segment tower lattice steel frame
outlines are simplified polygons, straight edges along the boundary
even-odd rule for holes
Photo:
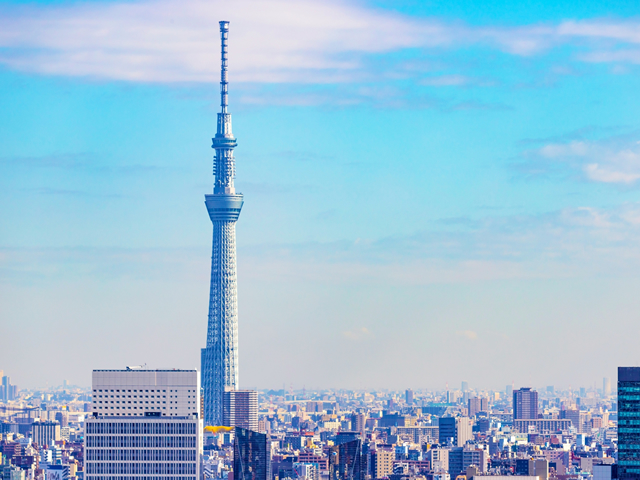
[[[238,145],[232,133],[231,115],[228,111],[227,43],[229,28],[229,21],[220,21],[221,43],[221,111],[217,116],[217,132],[212,141],[212,147],[216,151],[213,170],[215,178],[213,194],[205,196],[205,202],[213,227],[213,242],[207,340],[206,347],[202,349],[201,358],[202,383],[204,391],[204,423],[210,425],[222,425],[223,417],[223,399],[225,390],[234,390],[238,388],[238,325],[237,302],[236,241],[235,225],[243,204],[243,195],[235,192],[234,184],[235,172],[235,161],[232,150]]]

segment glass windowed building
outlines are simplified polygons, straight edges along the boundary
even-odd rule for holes
[[[618,479],[640,479],[640,367],[618,367]]]
[[[236,427],[234,433],[235,433],[234,444],[234,457],[233,468],[234,480],[271,480],[271,449],[269,437],[265,434],[242,428]]]

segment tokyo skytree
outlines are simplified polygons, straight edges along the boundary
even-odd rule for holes
[[[213,193],[205,195],[205,202],[213,227],[213,239],[208,326],[206,346],[201,352],[201,361],[202,383],[204,391],[204,425],[223,425],[223,400],[225,390],[236,390],[238,386],[238,325],[237,302],[236,245],[236,230],[235,225],[243,205],[243,196],[235,191],[234,185],[235,171],[235,162],[233,151],[237,144],[232,132],[231,115],[228,111],[227,44],[229,28],[229,21],[220,21],[221,41],[221,111],[217,115],[217,131],[212,146],[215,150],[213,171],[215,179]]]

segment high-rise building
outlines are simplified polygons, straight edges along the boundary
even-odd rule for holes
[[[331,447],[329,462],[329,480],[364,480],[366,472],[366,463],[362,454],[362,442],[360,438],[342,443]]]
[[[200,480],[200,457],[202,453],[203,421],[198,418],[199,376],[197,370],[96,370],[93,375],[94,406],[92,415],[85,419],[85,480],[114,480],[142,478]]]
[[[408,405],[412,405],[414,402],[414,393],[412,389],[407,389],[405,393],[405,398],[406,402]]]
[[[233,156],[233,150],[237,144],[232,132],[231,115],[228,110],[227,45],[229,22],[223,20],[220,24],[221,38],[221,111],[217,117],[217,131],[211,147],[215,149],[214,172],[215,176],[213,194],[205,194],[205,202],[213,227],[213,239],[207,338],[206,346],[201,353],[201,367],[204,392],[204,420],[207,425],[221,425],[223,420],[224,391],[238,389],[238,323],[237,300],[236,243],[236,225],[243,203],[243,196],[235,191],[234,183],[235,173],[235,160]]]
[[[258,429],[258,396],[256,391],[248,390],[229,390],[224,393],[223,412],[223,426],[237,427],[257,431]]]
[[[511,397],[513,393],[513,385],[507,385],[506,388],[506,394],[507,398]]]
[[[55,441],[61,440],[61,425],[57,422],[34,422],[31,427],[32,431],[32,441],[40,447],[53,445]]]
[[[469,389],[468,382],[466,381],[462,381],[461,384],[461,391],[464,392],[468,391]]]
[[[362,413],[353,413],[351,419],[351,429],[362,434],[363,434],[365,430],[366,420],[366,415]]]
[[[513,392],[513,416],[514,420],[519,419],[534,419],[538,418],[538,395],[536,391],[531,390],[531,388],[522,388]]]
[[[640,427],[640,394],[640,367],[618,367],[618,479],[640,479]]]
[[[439,420],[439,444],[444,445],[451,444],[452,446],[459,447],[464,446],[467,441],[473,439],[472,426],[472,422],[470,418],[466,417],[441,417]]]
[[[395,459],[395,452],[392,450],[384,448],[378,448],[371,454],[373,479],[380,479],[393,474],[393,463]]]
[[[243,428],[235,428],[234,445],[233,475],[235,480],[271,480],[271,454],[270,441],[268,435]]]
[[[10,378],[9,376],[2,376],[2,401],[7,402],[14,399],[12,397],[12,392]]]
[[[479,472],[483,473],[487,471],[488,461],[488,452],[485,450],[467,446],[463,447],[458,447],[452,448],[449,453],[449,472],[453,478],[454,477],[463,474],[469,466],[473,465],[477,467]]]
[[[480,412],[488,412],[488,399],[484,398],[479,398],[470,398],[468,401],[468,413],[469,417],[473,417]]]
[[[92,377],[92,411],[99,416],[143,416],[151,411],[162,416],[199,416],[200,379],[197,370],[154,370],[128,369],[126,370],[94,370]]]
[[[604,378],[603,379],[603,396],[607,397],[611,395],[611,379],[606,377]]]

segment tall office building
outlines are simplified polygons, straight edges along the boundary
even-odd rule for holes
[[[351,417],[351,429],[362,434],[363,434],[365,430],[366,420],[366,415],[362,413],[356,413],[354,412]]]
[[[258,430],[258,396],[256,391],[246,390],[229,390],[224,393],[223,410],[223,420],[222,425],[226,426],[237,427],[255,431]]]
[[[207,425],[221,425],[223,421],[223,410],[224,392],[229,389],[234,390],[238,388],[238,324],[237,301],[236,244],[236,225],[243,203],[243,196],[235,191],[234,185],[235,171],[235,160],[233,156],[233,150],[237,144],[232,132],[231,115],[228,110],[227,45],[229,22],[224,21],[220,23],[221,39],[221,111],[217,117],[217,131],[211,147],[215,149],[214,172],[215,176],[213,194],[205,195],[205,202],[213,227],[213,239],[207,338],[205,347],[201,353],[201,367],[204,392],[204,420]]]
[[[414,394],[413,390],[409,389],[407,389],[405,393],[405,398],[406,402],[408,405],[412,405],[414,402]]]
[[[233,476],[235,480],[271,480],[271,451],[269,435],[242,428],[235,428],[234,445]]]
[[[472,426],[472,422],[470,418],[466,417],[440,417],[438,427],[439,435],[439,443],[442,445],[450,444],[455,447],[463,447],[467,441],[473,439]]]
[[[640,379],[640,367],[618,367],[618,479],[636,479],[640,478]]]
[[[154,370],[128,369],[126,370],[94,370],[92,376],[92,411],[95,415],[104,416],[143,416],[151,411],[162,416],[191,416],[199,413],[200,381],[197,370]]]
[[[200,458],[202,451],[203,421],[198,418],[199,376],[197,370],[98,370],[93,373],[94,406],[92,415],[85,419],[85,480],[134,480],[139,478],[162,480],[166,479],[197,480],[201,479]]]
[[[536,391],[531,390],[531,388],[522,388],[513,392],[513,416],[514,420],[519,419],[534,419],[538,418],[538,395]]]
[[[468,401],[468,413],[469,417],[473,417],[479,412],[488,412],[488,399],[484,398],[479,398],[470,398]]]
[[[57,422],[50,422],[34,422],[31,427],[32,431],[32,441],[40,447],[47,446],[51,447],[55,441],[61,440],[61,425]]]
[[[329,480],[364,480],[366,472],[366,463],[362,453],[362,441],[358,438],[331,447],[329,462]]]

